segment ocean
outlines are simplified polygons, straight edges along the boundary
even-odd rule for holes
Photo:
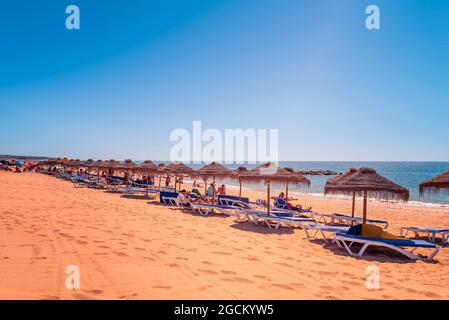
[[[294,169],[309,170],[328,170],[336,172],[343,172],[352,167],[369,167],[374,169],[380,174],[406,188],[410,191],[410,203],[423,204],[449,205],[449,192],[444,192],[437,194],[421,196],[420,197],[418,187],[421,182],[444,172],[449,171],[449,162],[345,162],[323,161],[281,161],[278,166],[285,167],[290,167]],[[321,196],[324,192],[324,188],[325,182],[333,176],[307,176],[311,181],[310,187],[300,191]],[[259,188],[263,189],[263,185],[253,185],[245,187]],[[228,168],[233,169],[240,165],[227,165]],[[189,165],[196,170],[202,165]],[[235,185],[236,183],[228,180],[224,183]],[[294,188],[290,187],[291,192],[295,192]],[[247,165],[249,169],[255,165]]]

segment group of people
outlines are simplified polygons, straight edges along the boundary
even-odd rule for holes
[[[189,202],[211,203],[213,202],[213,198],[218,195],[226,195],[226,188],[224,184],[223,184],[216,189],[212,182],[207,189],[206,195],[204,197],[198,189],[201,186],[194,181],[191,192],[188,192],[184,189],[180,191],[177,197],[177,201],[185,206],[189,206]],[[195,196],[191,197],[191,194]]]
[[[216,189],[213,183],[211,183],[207,190],[206,194],[204,197],[198,189],[198,186],[194,180],[192,191],[190,192],[184,189],[180,191],[177,197],[177,201],[184,206],[189,207],[191,202],[196,203],[212,203],[215,196],[220,195],[226,195],[226,186],[223,184]],[[285,205],[285,209],[296,211],[311,210],[311,207],[305,209],[299,204],[295,205],[288,201],[288,199],[283,191],[276,197],[272,197],[275,199],[279,199],[284,200]],[[194,195],[193,197],[190,195]]]

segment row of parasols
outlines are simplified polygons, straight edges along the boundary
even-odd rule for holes
[[[126,170],[137,172],[145,172],[147,176],[153,173],[159,174],[159,185],[162,174],[171,174],[176,177],[175,182],[178,176],[189,176],[193,178],[201,178],[206,182],[208,178],[212,179],[214,186],[216,178],[228,178],[238,180],[240,185],[239,197],[241,197],[243,183],[265,183],[267,188],[267,214],[270,214],[271,184],[273,183],[286,185],[286,194],[288,198],[288,186],[306,187],[310,186],[310,180],[291,168],[281,168],[272,163],[264,163],[252,169],[240,167],[232,171],[219,163],[213,162],[195,170],[182,163],[161,164],[157,165],[150,160],[137,164],[129,160],[122,162],[111,160],[106,161],[98,160],[89,160],[85,161],[56,158],[41,162],[40,165],[60,165],[66,167],[78,167],[96,168],[98,175],[101,169]],[[327,181],[325,187],[325,195],[329,194],[352,195],[352,217],[355,213],[355,197],[363,197],[363,222],[366,223],[367,213],[367,202],[368,198],[409,201],[409,191],[403,187],[377,173],[373,168],[351,168],[346,172]],[[449,190],[449,171],[419,184],[420,193],[435,193],[444,189]]]

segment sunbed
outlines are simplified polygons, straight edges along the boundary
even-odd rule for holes
[[[311,212],[312,216],[316,221],[320,223],[324,223],[332,225],[351,225],[355,223],[360,223],[364,220],[360,217],[354,217],[347,215],[335,213],[331,214],[324,214],[315,212]],[[366,222],[372,224],[382,224],[384,229],[387,229],[389,225],[388,221],[383,220],[367,219]]]
[[[328,242],[328,238],[325,234],[330,234],[332,237],[332,242],[333,240],[333,235],[336,233],[347,233],[350,228],[351,227],[343,226],[335,226],[325,225],[317,223],[314,223],[310,224],[305,224],[302,226],[305,233],[308,239],[313,239],[317,238],[317,235],[320,234],[325,242]]]
[[[311,222],[315,222],[315,220],[308,218],[304,218],[288,216],[280,216],[283,212],[274,211],[270,212],[270,215],[267,215],[266,211],[250,210],[241,210],[246,216],[248,221],[255,223],[255,224],[262,223],[266,224],[270,228],[278,229],[281,225],[292,226],[297,226],[302,227],[304,223]]]
[[[153,197],[157,194],[157,191],[151,190],[150,189],[146,190],[146,189],[133,186],[124,186],[119,190],[125,195],[144,194],[144,195],[148,193],[148,196]]]
[[[334,240],[339,247],[345,248],[348,253],[352,256],[362,256],[369,246],[388,248],[404,255],[410,259],[415,260],[424,260],[431,261],[439,251],[440,247],[432,243],[422,240],[412,240],[394,236],[384,231],[378,226],[366,224],[363,224],[352,227],[347,233],[334,233]],[[429,249],[433,249],[431,253],[427,256],[422,256],[414,253],[418,248]],[[356,243],[362,245],[358,252],[354,252],[351,248]],[[362,231],[367,228],[366,232]],[[375,236],[370,236],[371,234]]]
[[[289,208],[287,201],[284,199],[279,198],[275,198],[274,201],[274,207],[278,209],[281,209],[294,211],[302,213],[312,212],[312,210],[310,209],[300,209],[302,210],[293,209]]]
[[[412,233],[418,238],[420,234],[420,233],[424,233],[427,237],[430,242],[435,243],[436,237],[437,234],[441,235],[441,239],[442,244],[446,244],[448,243],[449,233],[449,229],[424,227],[420,228],[412,227],[401,227],[401,236],[407,237],[408,233]]]
[[[241,211],[242,213],[242,208],[237,206],[230,206],[215,204],[210,204],[194,202],[190,202],[190,205],[193,211],[195,211],[201,214],[202,215],[207,215],[215,211],[222,214],[236,215],[238,218]]]

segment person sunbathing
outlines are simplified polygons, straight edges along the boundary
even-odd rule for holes
[[[286,205],[288,210],[301,211],[308,211],[312,209],[311,205],[309,208],[304,209],[301,204],[293,205],[292,203],[288,202],[288,200],[283,192],[281,192],[278,196],[277,198],[283,200],[285,200],[284,201]]]
[[[225,195],[226,193],[225,185],[223,183],[217,190],[217,195]]]

